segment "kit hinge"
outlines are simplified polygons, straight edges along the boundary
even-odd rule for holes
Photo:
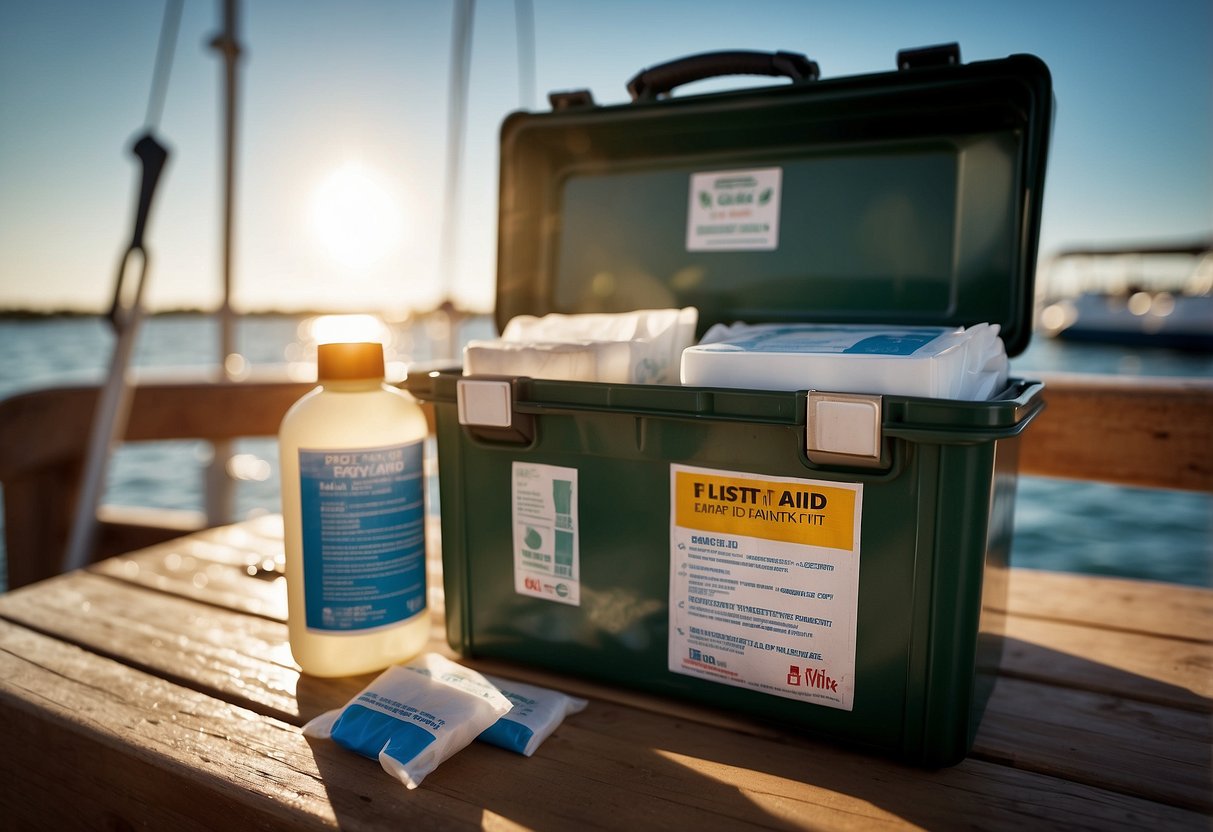
[[[958,43],[943,44],[919,48],[902,50],[897,53],[897,63],[898,69],[904,71],[931,67],[954,66],[961,64],[960,48]]]
[[[580,89],[576,90],[553,92],[549,93],[549,102],[554,112],[576,109],[593,108],[595,104],[592,93],[589,89]]]

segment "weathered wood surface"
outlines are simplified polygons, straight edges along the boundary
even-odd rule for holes
[[[407,791],[366,760],[298,733],[304,720],[347,701],[370,677],[321,681],[299,674],[286,646],[283,579],[272,571],[251,575],[248,567],[280,555],[277,523],[268,519],[201,533],[0,596],[0,773],[5,783],[0,814],[16,826],[146,828],[469,828],[759,828],[1208,829],[1212,812],[1210,762],[1213,673],[1213,591],[1015,570],[1008,609],[1009,653],[972,755],[955,768],[925,771],[781,733],[772,726],[719,711],[496,663],[474,665],[590,697],[591,707],[572,718],[529,759],[476,743],[439,767],[417,791]],[[449,653],[436,630],[431,648]]]
[[[1024,474],[1111,482],[1125,485],[1213,491],[1213,381],[1206,379],[1178,379],[1066,374],[1045,375],[1046,410],[1026,430],[1021,446],[1020,471]]]

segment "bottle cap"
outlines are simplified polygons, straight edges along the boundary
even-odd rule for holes
[[[318,345],[318,380],[322,382],[328,380],[383,379],[385,372],[383,345],[377,342],[358,342],[356,343],[326,343]]]

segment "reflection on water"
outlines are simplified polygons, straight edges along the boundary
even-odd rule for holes
[[[1012,561],[1014,566],[1165,581],[1213,587],[1213,497],[1206,493],[1123,487],[1100,483],[1025,477],[1020,480]],[[1112,345],[1072,343],[1037,337],[1023,356],[1013,360],[1013,373],[1029,377],[1038,372],[1059,372],[1181,377],[1213,378],[1213,355],[1165,350],[1135,350]]]
[[[1119,487],[1105,484],[1026,477],[1020,479],[1012,560],[1013,566],[1174,582],[1213,588],[1213,498],[1206,494],[1175,492],[1157,489]]]
[[[1023,355],[1012,360],[1013,371],[1020,375],[1029,375],[1033,372],[1062,372],[1131,375],[1213,378],[1213,354],[1167,350],[1133,349],[1105,344],[1068,342],[1037,336]]]

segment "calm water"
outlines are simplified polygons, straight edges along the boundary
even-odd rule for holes
[[[1209,495],[1022,477],[1020,481],[1013,564],[1017,566],[1213,586],[1213,499]],[[31,321],[0,318],[0,398],[31,388],[97,380],[105,376],[113,340],[106,325],[97,319],[64,318]],[[117,504],[200,510],[203,504],[201,472],[211,453],[207,443],[186,441],[137,444],[121,448],[110,467],[105,501]],[[1195,356],[1163,351],[1131,351],[1095,345],[1068,345],[1042,338],[1013,363],[1016,374],[1030,376],[1035,371],[1055,371],[1213,377],[1213,356]],[[141,332],[133,363],[140,368],[214,367],[219,330],[214,319],[180,314],[149,319]],[[238,517],[279,510],[276,450],[272,439],[236,442],[244,478],[238,481],[235,493]],[[237,329],[237,348],[254,367],[296,359],[299,319],[283,317],[242,318]],[[393,348],[401,360],[430,360],[429,341],[400,326],[396,329]],[[464,327],[462,338],[491,336],[491,323],[475,318]],[[181,476],[183,470],[197,470],[198,476]]]

